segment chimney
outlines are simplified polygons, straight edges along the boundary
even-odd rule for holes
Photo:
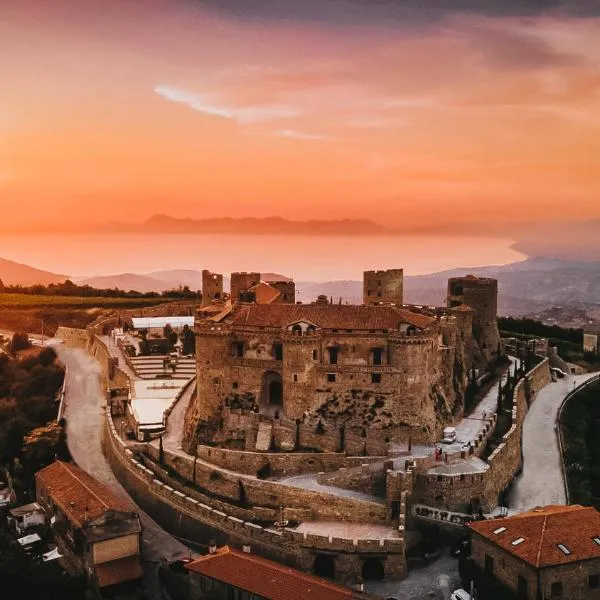
[[[213,554],[216,553],[217,549],[216,541],[215,540],[212,540],[209,542],[209,546],[208,551],[209,549],[209,554]]]
[[[243,552],[249,554],[251,553],[251,548],[250,544],[244,544],[242,548]]]

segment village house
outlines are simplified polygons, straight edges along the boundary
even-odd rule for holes
[[[28,504],[10,509],[9,512],[8,519],[9,525],[13,526],[17,534],[22,535],[29,529],[38,526],[44,526],[45,522],[45,514],[42,508],[36,501]]]
[[[228,600],[288,600],[292,599],[313,600],[350,600],[368,597],[365,594],[279,564],[251,553],[248,545],[242,551],[226,546],[217,549],[213,544],[208,554],[186,565],[190,576],[190,600],[199,600],[211,598],[220,598]]]
[[[140,545],[141,527],[138,513],[131,511],[131,505],[118,498],[107,488],[74,464],[57,461],[36,473],[36,497],[52,524],[54,535],[61,553],[71,556],[80,566],[92,582],[101,589],[138,579],[142,576],[140,560]]]
[[[573,506],[546,506],[506,518],[480,521],[469,524],[472,540],[471,552],[474,563],[488,578],[492,578],[513,591],[519,600],[561,599],[584,600],[600,598],[600,514],[593,507]]]

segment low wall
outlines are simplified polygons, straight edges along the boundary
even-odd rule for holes
[[[360,466],[351,468],[342,467],[337,471],[330,473],[321,473],[317,476],[317,480],[320,484],[333,486],[349,490],[368,493],[385,498],[386,490],[386,475],[387,471],[382,462],[374,464],[365,463]]]
[[[167,530],[174,534],[205,546],[212,538],[219,544],[250,545],[256,553],[297,568],[310,571],[316,556],[321,553],[334,556],[336,565],[336,578],[352,584],[360,572],[361,559],[373,556],[384,562],[386,576],[401,577],[405,576],[404,538],[376,539],[342,538],[301,533],[288,529],[276,530],[264,527],[215,509],[187,494],[157,479],[155,473],[135,459],[132,453],[118,436],[111,419],[107,416],[103,433],[103,448],[114,473],[136,502]]]
[[[205,490],[210,490],[214,495],[237,504],[240,500],[242,486],[245,501],[252,506],[265,508],[278,509],[282,506],[291,509],[302,510],[304,520],[340,521],[387,524],[387,513],[385,505],[379,503],[360,500],[351,497],[334,495],[290,486],[276,481],[261,480],[197,460],[195,468],[193,458],[163,450],[163,463],[186,480]],[[145,451],[155,463],[159,461],[159,449],[149,444]]]
[[[348,457],[342,453],[310,453],[300,452],[278,453],[265,453],[217,448],[203,445],[199,445],[197,449],[198,458],[222,468],[249,475],[255,476],[261,471],[276,477],[289,476],[310,473],[330,472],[345,467],[352,467],[368,462],[382,461],[385,457]]]
[[[84,329],[72,328],[60,326],[57,330],[55,337],[63,341],[66,347],[73,348],[78,348],[88,350],[88,346],[91,338],[91,333]]]

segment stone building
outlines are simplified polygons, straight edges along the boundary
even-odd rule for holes
[[[197,320],[197,401],[188,407],[185,428],[185,439],[189,447],[197,437],[204,442],[212,441],[229,406],[253,411],[269,417],[277,417],[335,428],[344,427],[351,431],[378,430],[382,439],[433,441],[443,425],[451,421],[462,409],[463,393],[466,383],[466,371],[457,358],[465,354],[468,323],[459,325],[465,328],[464,339],[456,317],[446,317],[443,324],[434,318],[390,305],[274,304],[261,305],[238,302],[216,316]]]
[[[595,355],[600,354],[600,332],[596,330],[588,329],[584,329],[583,342],[583,351],[586,353],[590,353]]]
[[[132,511],[130,506],[112,494],[112,492],[74,464],[57,461],[36,473],[36,498],[52,524],[54,536],[60,551],[80,566],[92,582],[99,588],[107,588],[141,578],[142,574],[140,559],[141,526],[138,514]]]
[[[238,600],[252,600],[256,599],[269,600],[307,599],[318,600],[341,600],[366,599],[367,595],[334,583],[279,564],[251,553],[250,546],[245,546],[243,552],[227,546],[218,548],[211,546],[208,554],[186,565],[189,572],[190,592],[190,600],[198,600],[214,598],[234,598]]]
[[[500,338],[497,323],[497,305],[498,285],[496,279],[488,278],[480,278],[473,275],[463,277],[449,278],[448,283],[447,304],[448,308],[458,308],[464,305],[473,310],[473,318],[472,325],[473,335],[479,346],[487,363],[497,355],[500,342]]]
[[[363,303],[366,305],[372,305],[387,304],[402,307],[403,303],[403,269],[390,269],[392,270],[365,271],[363,274]]]
[[[202,306],[210,305],[213,300],[223,300],[223,275],[214,273],[207,270],[202,270]]]
[[[230,296],[233,302],[239,301],[250,302],[255,302],[260,304],[279,303],[295,303],[295,284],[292,280],[286,279],[263,279],[260,273],[256,272],[235,272],[231,274],[231,291]]]
[[[569,506],[546,506],[506,518],[474,522],[469,525],[472,542],[472,559],[480,571],[511,589],[519,600],[558,599],[583,600],[600,598],[600,515],[593,507]]]

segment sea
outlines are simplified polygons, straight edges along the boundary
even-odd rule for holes
[[[453,268],[498,265],[524,260],[526,256],[512,248],[514,240],[478,237],[415,235],[338,236],[241,235],[191,234],[97,234],[56,235],[0,236],[0,257],[52,272],[76,277],[128,273],[144,274],[156,271],[178,269],[209,270],[226,274],[235,271],[256,271],[282,274],[303,281],[361,280],[363,270],[403,268],[406,275],[426,274]]]

